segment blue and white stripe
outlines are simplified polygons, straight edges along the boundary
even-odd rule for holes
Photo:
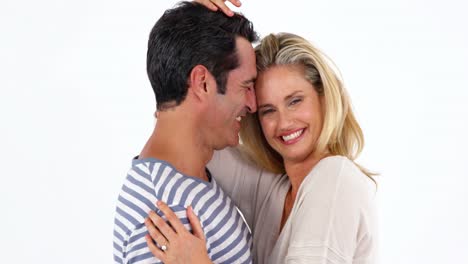
[[[153,256],[147,247],[144,237],[147,233],[144,221],[149,211],[153,210],[162,215],[155,205],[157,199],[166,202],[180,219],[187,229],[191,229],[186,213],[186,209],[190,204],[201,221],[207,241],[208,253],[213,263],[252,263],[251,253],[252,243],[250,232],[241,215],[231,200],[216,183],[213,177],[209,183],[193,177],[182,175],[169,164],[160,160],[150,158],[138,160],[133,160],[133,165],[128,173],[117,201],[114,229],[114,257],[115,263],[162,263]]]

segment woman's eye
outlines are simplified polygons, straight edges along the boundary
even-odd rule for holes
[[[301,102],[302,100],[299,98],[295,99],[293,99],[290,103],[290,105],[295,105]]]
[[[268,109],[260,111],[260,115],[263,116],[273,112],[275,110],[271,109]]]

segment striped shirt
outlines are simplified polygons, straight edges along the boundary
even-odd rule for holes
[[[117,203],[114,224],[114,263],[163,263],[153,256],[146,245],[145,236],[147,232],[144,221],[151,209],[164,218],[163,213],[156,208],[155,203],[159,200],[164,201],[177,215],[187,229],[192,231],[186,214],[186,208],[191,205],[195,213],[200,220],[205,234],[208,253],[213,263],[252,263],[251,253],[252,243],[250,232],[236,206],[217,184],[212,176],[209,183],[198,178],[184,175],[180,173],[167,162],[151,158],[144,159],[134,159],[121,190]]]

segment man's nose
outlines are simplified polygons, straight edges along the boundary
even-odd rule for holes
[[[249,113],[255,113],[257,111],[257,107],[256,100],[255,92],[252,88],[247,94],[246,103]]]

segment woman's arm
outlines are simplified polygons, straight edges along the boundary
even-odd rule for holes
[[[250,227],[252,228],[255,216],[255,209],[258,200],[263,200],[266,193],[263,189],[269,188],[269,184],[274,179],[263,177],[263,170],[244,158],[238,148],[227,148],[216,152],[215,152],[212,159],[207,166],[216,182],[231,199],[234,203],[241,211]]]

